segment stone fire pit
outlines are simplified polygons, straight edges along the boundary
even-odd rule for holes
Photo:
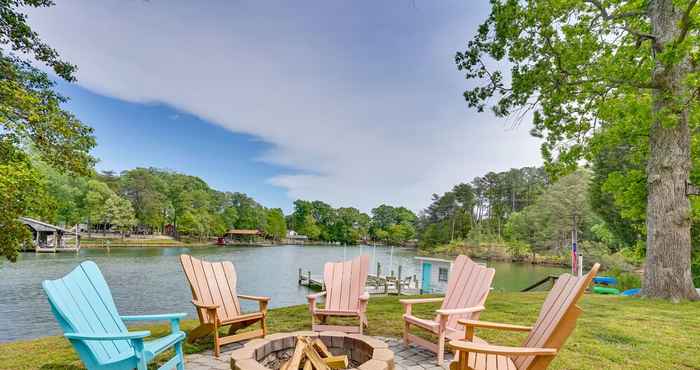
[[[347,355],[350,363],[348,369],[371,370],[395,370],[394,355],[385,342],[363,335],[338,332],[325,332],[297,331],[299,332],[270,334],[264,338],[250,340],[241,348],[231,353],[231,370],[278,370],[280,365],[290,357],[294,349],[298,337],[320,338],[334,355]]]

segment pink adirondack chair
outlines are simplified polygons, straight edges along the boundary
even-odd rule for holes
[[[577,277],[567,274],[561,275],[547,296],[542,307],[538,318],[533,327],[475,320],[460,320],[459,323],[465,326],[464,340],[456,340],[449,342],[448,346],[458,352],[450,366],[450,370],[543,370],[548,367],[575,328],[577,319],[583,311],[577,304],[601,265],[596,263],[588,274]],[[488,343],[474,335],[476,328],[520,332],[529,332],[528,336],[520,347],[497,346]]]
[[[363,327],[367,327],[366,309],[369,298],[369,294],[365,290],[369,266],[369,256],[362,255],[350,261],[326,263],[324,267],[324,277],[325,291],[307,296],[310,311],[312,318],[312,331],[324,331],[329,330],[363,334]],[[325,325],[328,316],[351,317],[359,318],[359,327],[351,326]],[[318,308],[316,304],[318,298],[325,296],[325,303],[324,308]]]
[[[458,326],[458,319],[471,319],[476,320],[484,309],[484,304],[490,289],[495,270],[491,268],[487,268],[474,262],[468,257],[464,255],[459,255],[452,265],[445,298],[404,299],[399,301],[405,306],[404,323],[404,341],[407,345],[413,343],[436,353],[438,365],[442,365],[444,358],[445,340],[462,338],[462,332]],[[441,308],[436,311],[435,319],[424,319],[412,315],[412,305],[431,302],[442,302]],[[438,343],[436,344],[414,335],[409,332],[411,326],[415,326],[421,329],[429,331],[438,337]]]

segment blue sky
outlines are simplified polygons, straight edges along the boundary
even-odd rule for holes
[[[452,60],[487,15],[489,1],[302,1],[247,1],[107,0],[103,1],[65,0],[53,8],[31,11],[29,20],[42,37],[79,68],[77,85],[60,84],[62,91],[72,98],[69,108],[84,121],[95,127],[98,143],[95,153],[102,161],[97,168],[120,170],[141,166],[161,167],[199,176],[219,190],[244,191],[269,207],[280,207],[289,212],[294,198],[321,199],[335,206],[354,206],[366,211],[381,203],[404,205],[417,211],[428,204],[432,193],[440,193],[487,171],[541,164],[537,140],[528,136],[529,124],[495,119],[491,113],[479,114],[468,109],[460,93],[470,85],[456,69]]]
[[[219,126],[209,123],[187,113],[178,111],[166,105],[157,103],[146,104],[132,103],[99,95],[73,84],[59,83],[59,91],[72,98],[65,108],[80,115],[81,120],[92,127],[98,143],[92,154],[100,160],[95,168],[99,171],[111,170],[119,172],[137,167],[154,167],[173,170],[198,176],[206,180],[212,188],[245,192],[264,204],[285,205],[289,203],[285,194],[277,187],[265,182],[283,170],[278,166],[255,159],[271,146],[250,135],[232,133]]]

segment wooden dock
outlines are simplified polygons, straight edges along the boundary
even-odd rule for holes
[[[372,295],[415,295],[420,293],[416,276],[411,276],[401,279],[401,266],[399,266],[398,272],[398,276],[389,275],[391,276],[380,275],[381,267],[377,263],[377,274],[369,274],[365,287],[365,291]],[[310,270],[304,271],[301,267],[298,270],[298,285],[305,286],[313,290],[324,290],[325,286],[322,275],[313,274]]]
[[[522,292],[526,292],[531,291],[542,285],[549,283],[550,285],[550,289],[555,284],[557,279],[559,277],[554,275],[550,275],[546,277],[525,288],[520,291]]]

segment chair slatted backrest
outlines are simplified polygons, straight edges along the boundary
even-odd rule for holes
[[[465,255],[459,255],[453,263],[451,269],[445,296],[441,308],[444,309],[457,309],[483,305],[490,291],[492,281],[495,273],[495,269],[486,267],[478,264]],[[447,328],[459,329],[457,322],[460,319],[478,319],[480,313],[469,313],[461,315],[453,315],[449,317],[447,324]]]
[[[596,263],[588,274],[578,277],[573,276],[567,273],[560,276],[547,296],[532,330],[523,344],[524,347],[549,348],[560,349],[575,327],[576,320],[582,311],[576,304],[580,299],[593,278],[597,273],[600,265]],[[554,356],[520,356],[513,359],[517,369],[545,369]]]
[[[364,292],[369,266],[369,255],[362,255],[352,260],[341,262],[329,262],[324,265],[324,283],[326,287],[325,309],[340,311],[356,312],[359,308],[359,298]]]
[[[90,334],[117,334],[129,331],[118,313],[108,286],[101,272],[95,263],[91,261],[85,261],[64,277],[56,280],[47,280],[43,282],[42,286],[48,297],[53,312],[65,333]],[[112,359],[123,357],[124,353],[133,352],[128,340],[114,340],[112,341],[95,341],[73,342],[82,358],[85,354],[85,348],[95,359],[82,359],[89,364],[95,361],[99,363],[108,362]]]
[[[218,305],[217,311],[217,315],[220,321],[237,317],[241,315],[240,305],[236,289],[237,277],[234,266],[230,261],[216,262],[209,262],[200,260],[188,255],[180,255],[180,260],[190,286],[192,293],[194,299],[208,305]],[[197,309],[199,318],[202,323],[210,323],[210,319],[205,309]]]

